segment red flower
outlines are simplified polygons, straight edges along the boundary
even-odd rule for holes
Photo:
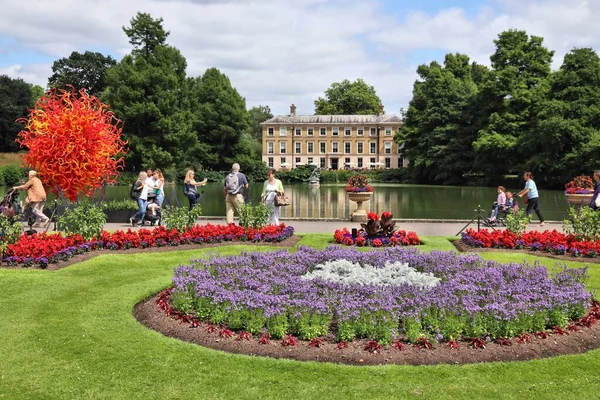
[[[375,221],[379,220],[379,215],[376,213],[370,212],[367,214],[367,218],[370,220],[375,220]]]

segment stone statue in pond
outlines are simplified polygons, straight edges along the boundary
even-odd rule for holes
[[[318,183],[320,180],[320,168],[317,166],[315,166],[315,167],[308,179],[308,182],[311,183]]]

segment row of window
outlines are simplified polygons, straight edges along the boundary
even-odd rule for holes
[[[344,142],[344,154],[352,154],[352,142]],[[392,154],[392,142],[384,142],[384,154]],[[280,154],[287,154],[287,142],[281,140],[280,145]],[[339,142],[331,142],[331,153],[339,153]],[[364,151],[364,142],[356,142],[357,150],[357,154],[362,154]],[[274,154],[274,142],[267,142],[267,154]],[[306,146],[308,154],[314,153],[314,142],[307,142]],[[369,146],[370,154],[375,154],[376,152],[377,143],[370,141]],[[326,153],[326,142],[319,142],[319,152],[323,154]],[[302,142],[295,142],[295,153],[302,153]]]
[[[311,128],[306,128],[306,136],[314,136],[316,130],[318,131],[320,136],[326,136],[328,128],[324,127],[316,128],[309,127]],[[339,136],[341,131],[344,131],[344,136],[352,136],[352,128],[347,128],[331,127],[331,132],[332,136]],[[287,136],[288,131],[287,127],[279,127],[279,136]],[[295,136],[302,136],[303,128],[298,127],[293,129]],[[377,136],[377,128],[373,127],[367,129],[371,136]],[[365,132],[365,128],[356,128],[357,136],[364,136]],[[384,130],[386,136],[392,136],[392,127],[385,127]],[[268,127],[267,132],[268,136],[274,136],[275,127]]]
[[[355,166],[359,168],[372,167],[376,165],[376,158],[373,157],[369,158],[369,165],[364,165],[363,158],[359,157]],[[327,166],[325,157],[319,157],[319,164],[320,168],[331,168],[333,165]],[[338,165],[339,168],[354,166],[355,164],[350,161],[350,158],[345,158],[344,165]],[[391,158],[387,157],[384,160],[384,164],[385,168],[391,168]],[[274,167],[274,157],[268,157],[267,162],[269,167],[272,168]],[[287,157],[280,157],[280,165],[287,164]],[[402,167],[404,162],[404,158],[399,156],[398,161],[398,166]],[[314,160],[313,157],[307,157],[307,164],[314,164]],[[301,158],[296,156],[295,161],[296,164],[301,163]],[[337,158],[336,161],[337,164]]]

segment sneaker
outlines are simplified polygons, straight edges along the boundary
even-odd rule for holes
[[[129,220],[131,225],[133,226],[137,226],[136,225],[135,221],[133,217],[132,216]]]
[[[540,225],[541,226],[545,226],[545,222],[541,222]]]

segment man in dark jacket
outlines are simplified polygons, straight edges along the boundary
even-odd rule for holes
[[[593,174],[594,186],[594,194],[589,205],[592,209],[596,210],[600,209],[596,206],[596,200],[598,196],[600,193],[600,170],[596,170]]]

